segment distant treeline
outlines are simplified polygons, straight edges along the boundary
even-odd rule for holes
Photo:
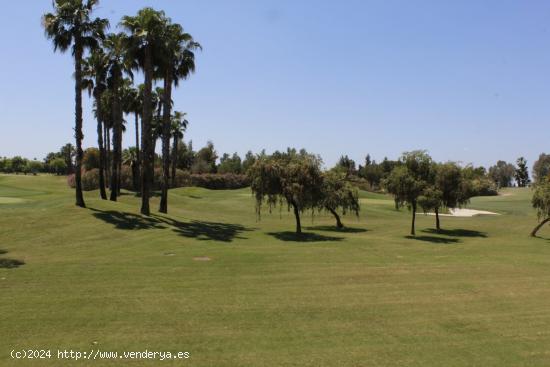
[[[255,155],[251,150],[242,158],[236,153],[231,154],[225,153],[219,156],[212,141],[195,152],[192,141],[185,143],[181,138],[177,143],[175,166],[176,175],[173,181],[172,187],[197,186],[215,189],[239,188],[247,186],[250,181],[245,177],[250,168],[260,157],[266,156],[265,150]],[[520,187],[528,186],[531,181],[526,160],[522,157],[513,164],[503,161],[499,161],[489,168],[467,165],[462,168],[464,176],[471,181],[476,196],[497,195],[498,189],[516,185]],[[26,174],[49,173],[59,175],[69,175],[74,174],[76,150],[72,144],[66,144],[56,152],[49,152],[43,160],[27,159],[20,156],[9,157],[0,157],[0,173]],[[344,154],[332,169],[344,173],[347,179],[363,190],[374,191],[384,191],[383,183],[395,168],[403,164],[400,160],[392,160],[385,158],[378,162],[367,155],[363,163],[359,164]],[[84,151],[83,160],[83,185],[85,190],[98,189],[96,174],[99,167],[100,154],[98,148],[89,148]],[[121,186],[126,189],[133,190],[133,184],[139,177],[133,177],[132,163],[135,159],[135,147],[130,147],[122,152]],[[533,178],[547,176],[550,171],[550,154],[542,153],[532,167]],[[155,169],[154,186],[157,190],[160,182],[161,157],[155,153],[154,165]]]

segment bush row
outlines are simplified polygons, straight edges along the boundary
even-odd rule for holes
[[[242,175],[229,173],[225,174],[191,174],[186,171],[178,170],[176,172],[175,187],[188,187],[193,186],[216,190],[231,189],[237,189],[247,187],[250,183],[246,175]],[[82,185],[84,191],[89,191],[99,189],[99,169],[93,169],[86,171],[82,170]],[[121,170],[121,188],[128,190],[134,190],[133,184],[132,169],[128,166],[123,166]],[[162,179],[162,170],[158,167],[154,172],[153,189],[160,190]],[[73,173],[67,177],[68,184],[71,188],[75,188],[75,178]],[[106,174],[106,185],[109,186],[109,178]],[[169,182],[172,183],[172,178]]]

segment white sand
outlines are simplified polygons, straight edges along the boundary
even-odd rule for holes
[[[449,209],[449,214],[440,214],[440,216],[451,217],[472,217],[478,215],[500,215],[500,214],[488,211],[484,211],[471,209],[458,208],[456,209]],[[435,215],[435,213],[428,213],[428,215]]]

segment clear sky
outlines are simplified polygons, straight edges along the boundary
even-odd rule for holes
[[[110,18],[114,31],[121,15],[132,14],[145,5],[165,10],[174,21],[182,24],[205,48],[197,57],[197,72],[174,93],[175,109],[188,112],[190,124],[185,140],[192,139],[196,149],[212,139],[219,153],[283,149],[288,146],[303,147],[322,156],[329,166],[343,153],[361,163],[368,152],[376,159],[397,158],[402,151],[427,148],[435,159],[489,165],[500,159],[512,161],[523,155],[532,163],[539,153],[550,150],[550,1],[542,0],[429,0],[350,0],[330,1],[308,0],[239,0],[231,1],[195,0],[102,0],[96,15]],[[44,37],[40,21],[41,15],[51,9],[51,1],[3,1],[0,16],[0,156],[17,154],[42,159],[47,152],[56,150],[66,142],[73,142],[74,108],[73,65],[69,54],[54,54],[51,43]],[[85,146],[96,145],[95,125],[87,96],[85,102]],[[129,126],[125,146],[132,140],[133,129]]]

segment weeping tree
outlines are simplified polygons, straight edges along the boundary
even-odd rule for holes
[[[550,175],[545,179],[539,179],[539,182],[535,185],[534,194],[532,200],[532,206],[536,209],[539,222],[536,226],[531,233],[531,237],[536,237],[539,230],[546,224],[550,222]]]
[[[393,169],[389,176],[384,181],[384,185],[387,191],[393,195],[397,206],[401,206],[406,205],[412,213],[411,235],[415,236],[415,224],[419,198],[429,186],[430,182],[433,182],[434,171],[431,157],[424,151],[405,152],[400,160],[401,164]]]
[[[318,204],[319,210],[325,210],[331,213],[335,217],[337,228],[343,228],[344,226],[338,213],[338,210],[341,210],[343,215],[345,215],[349,212],[355,213],[357,217],[359,214],[360,207],[358,195],[358,190],[346,180],[346,175],[347,174],[335,171],[330,171],[323,174],[322,193],[320,200]]]
[[[429,176],[432,180],[419,198],[418,203],[425,212],[434,211],[436,219],[436,227],[437,231],[441,231],[440,218],[440,213],[441,209],[453,209],[461,207],[468,204],[472,191],[470,183],[464,176],[461,168],[453,162],[446,163],[432,166],[434,174]]]
[[[70,47],[74,61],[75,97],[75,126],[76,156],[75,179],[76,206],[85,207],[82,189],[81,172],[83,154],[82,145],[83,136],[82,127],[83,123],[82,98],[82,82],[83,78],[82,67],[84,55],[86,51],[97,47],[99,41],[103,38],[105,29],[109,26],[108,20],[99,18],[91,19],[93,8],[98,4],[98,0],[53,0],[54,12],[45,14],[42,21],[46,37],[52,40],[55,51],[66,52]]]
[[[297,234],[302,234],[300,214],[309,209],[316,209],[322,195],[322,185],[323,181],[321,169],[321,158],[303,151],[299,153],[290,149],[285,153],[277,152],[270,156],[262,156],[249,168],[248,175],[251,181],[251,188],[256,200],[256,211],[259,217],[263,203],[267,203],[270,210],[276,206],[282,207],[286,204],[288,210],[292,210],[295,216]]]

